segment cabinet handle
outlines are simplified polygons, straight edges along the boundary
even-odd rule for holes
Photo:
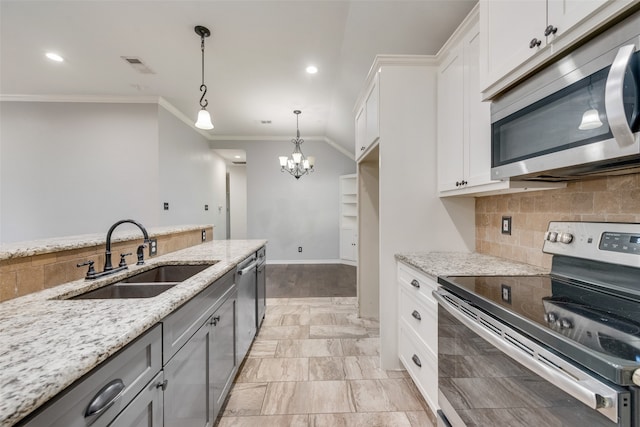
[[[529,47],[532,49],[541,45],[541,41],[536,38],[533,38],[530,42]]]
[[[415,279],[414,278],[411,282],[411,285],[414,287],[419,289],[420,287],[420,283]]]
[[[465,180],[463,180],[462,182],[461,180],[461,185],[466,185],[469,183]]]
[[[365,150],[365,146],[361,146],[360,150],[363,151]]]
[[[220,320],[220,316],[214,316],[212,319],[211,323],[210,324],[214,326],[217,326],[217,324]]]
[[[87,407],[84,416],[88,425],[90,425],[103,413],[121,396],[125,389],[125,385],[121,379],[115,379],[103,387],[93,398]]]
[[[416,319],[420,321],[421,320],[421,316],[419,312],[415,310],[412,312],[412,316]]]
[[[558,28],[552,25],[548,25],[545,30],[544,33],[545,36],[549,36],[556,33],[558,29]]]
[[[157,389],[161,388],[164,392],[166,389],[168,384],[168,380],[165,380],[156,384],[156,389]]]
[[[422,367],[421,362],[417,355],[414,354],[412,357],[412,361],[419,367]]]
[[[456,186],[457,187],[458,187],[462,184],[458,181],[457,180],[455,184]]]

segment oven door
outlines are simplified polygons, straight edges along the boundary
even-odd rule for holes
[[[464,300],[444,289],[433,292],[438,302],[438,367],[439,403],[445,420],[453,426],[529,426],[533,425],[556,426],[632,426],[630,391],[596,378],[553,352],[521,334]]]

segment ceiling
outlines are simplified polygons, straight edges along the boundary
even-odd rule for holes
[[[303,138],[321,137],[353,153],[354,104],[376,54],[435,54],[475,4],[477,0],[359,0],[219,1],[157,0],[149,1],[83,0],[63,1],[1,0],[0,5],[0,93],[5,100],[24,95],[65,99],[89,97],[162,97],[187,117],[195,119],[199,108],[201,73],[200,39],[193,29],[196,24],[208,27],[213,35],[205,40],[205,80],[210,111],[215,128],[205,133],[210,140],[250,140],[289,139],[295,135],[294,109],[301,109],[300,130]],[[124,60],[121,56],[138,57],[154,74],[141,74]],[[53,50],[66,60],[61,63],[52,62],[43,55]],[[306,74],[305,69],[310,63],[318,67],[317,75]]]

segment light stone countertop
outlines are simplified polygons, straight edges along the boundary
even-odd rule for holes
[[[78,235],[59,237],[20,242],[0,244],[0,261],[13,258],[32,256],[45,254],[58,251],[78,249],[87,247],[103,245],[106,244],[106,237],[107,231],[103,233]],[[146,228],[150,238],[171,234],[192,231],[215,227],[208,223],[207,225],[184,225]],[[131,224],[124,224],[113,232],[112,243],[121,241],[141,238],[142,233],[137,227]]]
[[[494,276],[527,275],[539,275],[548,274],[548,270],[540,267],[483,254],[475,253],[449,252],[414,252],[396,254],[395,258],[421,271],[435,279],[439,276],[455,276],[485,275]]]
[[[209,242],[154,258],[142,266],[130,266],[129,270],[91,281],[80,280],[0,303],[0,427],[11,426],[38,408],[75,381],[139,336],[235,266],[250,254],[266,244],[266,240],[231,240]],[[96,300],[68,300],[64,299],[119,280],[132,273],[146,270],[156,265],[205,263],[218,260],[213,266],[153,298]]]

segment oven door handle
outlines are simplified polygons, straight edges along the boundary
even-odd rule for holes
[[[624,103],[624,77],[635,49],[635,45],[627,45],[620,48],[612,64],[606,81],[605,92],[605,108],[608,122],[612,133],[618,145],[624,147],[633,145],[635,142],[635,138],[626,118]]]
[[[601,382],[540,346],[502,323],[486,315],[468,303],[443,289],[431,292],[441,307],[478,335],[522,365],[589,407],[598,411],[614,422],[618,422],[618,391]]]

